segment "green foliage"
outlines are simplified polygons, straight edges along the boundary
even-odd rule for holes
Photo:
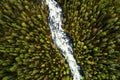
[[[46,5],[42,6],[39,0],[1,0],[0,5],[1,9],[0,10],[0,79],[5,80],[72,80],[72,78],[69,74],[69,68],[64,59],[60,54],[56,47],[53,45],[49,28],[47,20],[48,14],[48,10]],[[119,3],[115,0],[116,1],[110,0],[63,0],[55,0],[59,2],[63,9],[64,13],[63,23],[62,28],[72,36],[74,43],[74,48],[75,56],[79,65],[81,65],[82,69],[84,72],[84,76],[85,80],[119,80],[120,78],[120,22],[120,8]]]
[[[81,66],[84,72],[84,74],[85,80],[119,80],[120,78],[120,70],[119,72],[120,66],[120,23],[120,13],[119,8],[120,10],[120,4],[115,1],[111,0],[99,0],[101,1],[95,0],[57,0],[60,4],[62,7],[64,11],[64,19],[66,19],[66,21],[63,25],[63,27],[72,37],[74,41],[74,49],[76,56],[78,62]]]
[[[49,27],[47,24],[47,18],[48,12],[47,8],[43,8],[46,10],[42,10],[41,5],[42,4],[37,5],[37,4],[27,0],[18,0],[12,1],[7,0],[5,1],[0,2],[0,8],[1,6],[0,13],[0,79],[3,80],[48,80],[46,79],[53,80],[65,78],[71,78],[69,75],[69,69],[67,64],[65,64],[65,60],[64,59],[56,48],[52,43],[50,29],[49,31]]]

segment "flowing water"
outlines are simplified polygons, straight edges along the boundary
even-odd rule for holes
[[[73,43],[70,37],[67,33],[65,33],[61,26],[62,24],[62,14],[63,12],[61,8],[58,3],[54,0],[46,0],[46,4],[48,5],[49,11],[49,18],[48,16],[49,25],[52,35],[52,37],[53,41],[56,46],[60,51],[61,53],[65,58],[70,68],[71,72],[73,76],[73,80],[81,80],[82,78],[81,74],[80,73],[80,66],[78,66],[76,61],[74,57],[73,47]]]

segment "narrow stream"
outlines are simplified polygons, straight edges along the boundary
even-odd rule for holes
[[[62,17],[63,13],[62,15],[63,12],[61,8],[58,3],[54,0],[46,0],[46,4],[48,5],[49,11],[49,15],[48,20],[50,29],[52,34],[52,38],[54,43],[58,49],[59,49],[61,53],[65,58],[70,68],[73,78],[73,80],[81,80],[82,78],[81,74],[80,73],[80,66],[77,65],[76,58],[75,60],[73,53],[74,55],[73,48],[73,43],[70,37],[67,33],[65,33],[61,26],[62,24]]]

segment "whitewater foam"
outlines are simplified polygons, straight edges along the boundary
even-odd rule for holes
[[[46,0],[46,4],[48,5],[49,11],[49,15],[48,19],[49,25],[52,35],[52,39],[57,48],[59,49],[61,53],[65,58],[68,63],[69,66],[72,74],[73,76],[73,80],[81,80],[82,78],[81,74],[80,73],[80,66],[78,66],[76,61],[74,57],[73,44],[71,37],[66,33],[64,31],[61,26],[62,24],[62,20],[63,12],[61,8],[58,3],[54,0]]]

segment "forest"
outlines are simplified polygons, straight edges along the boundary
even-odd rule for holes
[[[48,15],[49,13],[47,5],[41,3],[41,0],[1,0],[0,3],[0,80],[72,80],[72,78],[69,67],[64,58],[56,47],[53,43],[51,34],[48,23]],[[119,0],[55,0],[59,3],[63,10],[63,17],[62,22],[63,20],[62,28],[72,37],[74,45],[74,52],[77,63],[82,67],[84,80],[120,80],[120,4]]]

